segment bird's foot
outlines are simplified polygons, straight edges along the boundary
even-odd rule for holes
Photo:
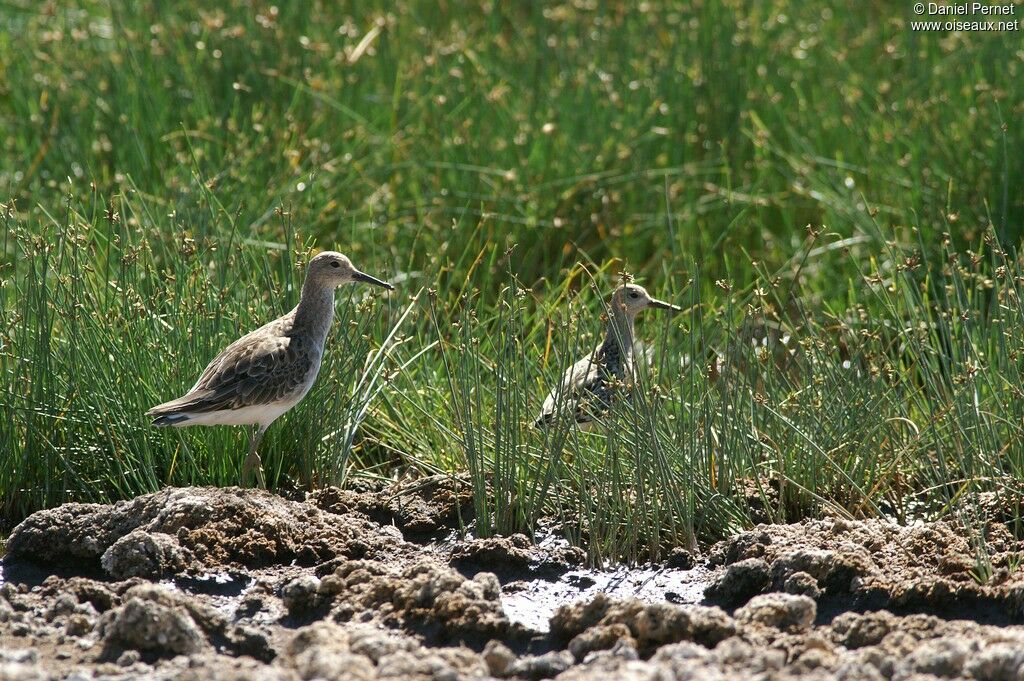
[[[266,488],[261,459],[258,453],[252,452],[246,458],[243,464],[241,478],[241,485],[244,487],[250,487],[254,477],[255,479],[255,486],[261,489]]]

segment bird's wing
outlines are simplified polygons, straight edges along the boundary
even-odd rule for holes
[[[146,414],[157,415],[186,411],[196,413],[228,410],[281,401],[300,389],[315,361],[311,344],[300,337],[276,333],[272,323],[243,337],[230,345],[210,362],[197,382],[186,395],[153,408]]]
[[[602,360],[599,349],[578,361],[566,371],[557,387],[551,391],[544,401],[536,422],[539,425],[551,423],[555,420],[560,407],[564,410],[573,409],[578,420],[591,410],[587,406],[588,398],[604,382],[601,374]]]
[[[654,355],[654,346],[646,344],[641,340],[635,340],[633,344],[633,357],[638,359],[640,364],[644,364],[648,366],[653,365]]]

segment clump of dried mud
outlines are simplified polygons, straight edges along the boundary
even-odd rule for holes
[[[101,566],[113,578],[142,577],[159,578],[195,568],[238,567],[255,568],[293,563],[310,566],[336,557],[361,558],[392,550],[396,534],[381,531],[381,526],[358,513],[345,514],[341,523],[337,514],[325,512],[311,504],[291,502],[262,491],[236,489],[188,488],[170,489],[112,505],[88,504],[67,504],[31,515],[13,531],[8,541],[7,552],[13,558],[23,557],[42,564],[88,567]]]
[[[739,605],[758,593],[780,591],[828,599],[847,609],[887,609],[902,612],[923,612],[988,621],[1024,620],[1024,576],[1015,568],[1022,546],[996,525],[987,539],[987,553],[981,562],[966,533],[944,522],[905,528],[881,521],[814,520],[792,525],[764,525],[716,545],[710,553],[709,563],[723,568],[706,594],[729,605]],[[980,566],[992,572],[982,583]]]
[[[308,501],[319,508],[335,514],[359,513],[383,525],[393,525],[409,536],[426,535],[449,530],[472,521],[472,489],[469,484],[457,477],[436,475],[394,485],[388,488],[365,485],[360,489],[340,489],[332,486],[309,494]]]
[[[555,541],[536,546],[525,536],[466,540],[436,539],[465,522],[466,488],[439,476],[403,488],[321,491],[300,502],[240,489],[170,489],[114,505],[71,504],[34,514],[10,536],[0,579],[0,679],[258,679],[347,681],[377,679],[558,679],[562,681],[733,679],[833,679],[840,680],[1024,679],[1024,634],[1020,576],[1012,569],[1022,548],[1007,535],[989,540],[990,579],[978,580],[976,555],[962,532],[942,523],[906,528],[880,522],[815,521],[785,526],[762,526],[714,546],[705,560],[683,551],[667,564],[626,573],[587,571],[580,552]],[[524,613],[540,592],[548,593],[549,612]]]

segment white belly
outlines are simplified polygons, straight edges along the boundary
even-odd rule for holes
[[[289,401],[245,407],[238,409],[201,413],[187,413],[188,419],[175,425],[180,426],[203,425],[247,425],[258,424],[264,429],[283,414],[294,406],[301,398]]]
[[[243,407],[236,409],[197,413],[181,412],[187,419],[172,425],[178,426],[205,425],[250,425],[257,424],[264,430],[274,421],[301,401],[308,392],[314,383],[319,370],[321,357],[316,356],[303,384],[298,392],[294,393],[287,398],[278,402]]]

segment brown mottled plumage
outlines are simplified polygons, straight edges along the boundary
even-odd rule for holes
[[[344,284],[362,282],[393,289],[392,285],[358,271],[344,254],[329,251],[319,254],[310,261],[299,303],[292,311],[235,341],[210,362],[197,382],[187,394],[154,407],[147,412],[157,426],[224,425],[253,425],[249,451],[243,469],[243,477],[255,470],[259,484],[263,485],[261,464],[256,448],[264,432],[274,420],[293,407],[308,393],[319,371],[325,343],[333,318],[335,289]]]
[[[589,355],[580,360],[567,370],[558,386],[549,393],[535,422],[535,426],[546,426],[557,420],[562,413],[572,410],[574,420],[582,430],[588,430],[607,412],[615,398],[615,389],[631,384],[634,361],[634,322],[637,314],[648,307],[677,311],[682,308],[651,297],[643,287],[633,284],[626,284],[615,291],[610,302],[609,318],[604,341]]]

